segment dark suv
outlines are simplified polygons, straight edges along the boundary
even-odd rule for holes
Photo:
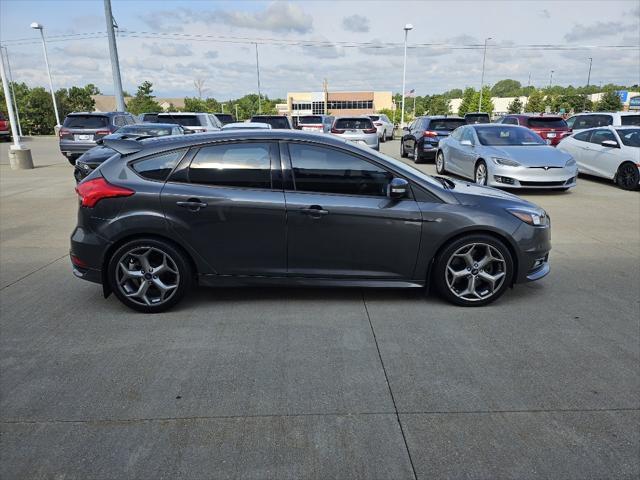
[[[489,123],[491,122],[490,117],[488,113],[480,112],[473,112],[465,114],[464,118],[467,124],[476,124]]]
[[[288,117],[280,115],[255,115],[251,118],[250,122],[255,123],[265,123],[271,125],[272,129],[292,129],[292,127]]]
[[[293,130],[241,130],[140,140],[105,140],[104,145],[118,152],[102,164],[77,186],[79,201],[78,223],[71,237],[71,260],[75,276],[102,284],[105,297],[112,292],[127,306],[145,312],[160,312],[177,303],[194,283],[212,286],[273,285],[418,288],[431,284],[450,302],[468,307],[489,304],[515,283],[537,280],[549,272],[550,226],[545,211],[531,203],[494,189],[427,175],[399,161],[340,138]]]
[[[61,152],[68,160],[71,165],[75,165],[75,160],[86,151],[96,146],[96,142],[105,136],[114,132],[120,127],[136,123],[134,116],[126,112],[78,112],[67,115],[58,134],[59,138],[59,147]]]
[[[466,124],[465,119],[458,117],[436,116],[425,116],[416,118],[408,127],[403,128],[403,135],[401,139],[400,153],[402,157],[406,157],[410,154],[412,154],[414,162],[419,163],[424,159],[434,160],[440,140],[449,136],[452,131],[461,126]]]

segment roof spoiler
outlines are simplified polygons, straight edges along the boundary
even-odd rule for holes
[[[135,140],[129,139],[103,139],[103,145],[114,150],[122,155],[126,155],[130,154],[135,153],[143,149],[144,147],[141,143]]]

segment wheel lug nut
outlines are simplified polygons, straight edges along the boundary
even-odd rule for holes
[[[157,279],[158,278],[156,274],[155,276],[154,274],[153,279]]]

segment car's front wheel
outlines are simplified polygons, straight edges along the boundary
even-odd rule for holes
[[[437,155],[436,156],[436,169],[437,173],[442,175],[446,173],[445,162],[444,155],[442,151],[438,151]]]
[[[637,166],[630,162],[625,162],[620,165],[616,174],[616,182],[619,187],[626,190],[634,190],[638,189],[639,185],[640,177],[640,173]]]
[[[476,184],[483,185],[487,185],[488,175],[487,167],[484,161],[480,160],[476,165],[475,169],[474,178]]]
[[[108,263],[108,279],[111,289],[122,303],[135,310],[147,313],[155,313],[167,310],[180,301],[190,287],[193,273],[189,263],[184,254],[168,242],[154,239],[136,239],[125,244],[116,250]]]
[[[414,146],[413,153],[413,159],[415,163],[421,163],[421,158],[419,148],[417,142]]]
[[[435,261],[432,279],[437,290],[447,301],[460,306],[481,306],[492,302],[499,298],[512,282],[514,271],[514,265],[512,257],[508,249],[503,242],[492,236],[478,234],[460,238],[447,245]]]

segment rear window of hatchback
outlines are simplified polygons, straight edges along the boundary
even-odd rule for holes
[[[299,124],[321,124],[323,123],[322,118],[321,116],[303,116],[299,118],[298,123]]]
[[[559,117],[536,117],[534,118],[529,118],[527,121],[527,126],[530,128],[547,128],[564,129],[568,129],[568,126],[565,120]]]
[[[371,119],[367,118],[346,118],[342,119],[335,120],[334,128],[338,129],[347,130],[361,130],[374,128]]]
[[[97,129],[109,126],[109,119],[107,116],[91,115],[71,115],[66,117],[63,123],[63,126],[69,128]]]
[[[201,126],[200,119],[195,115],[174,115],[176,116],[168,115],[158,115],[158,121],[162,120],[167,123],[176,123],[182,126]]]
[[[625,115],[621,116],[621,125],[626,126],[640,126],[640,115]]]

